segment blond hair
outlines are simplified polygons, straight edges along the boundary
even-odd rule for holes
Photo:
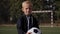
[[[25,4],[30,4],[28,5],[32,6],[34,5],[30,2],[32,1],[24,1],[22,4],[22,8],[24,5]]]

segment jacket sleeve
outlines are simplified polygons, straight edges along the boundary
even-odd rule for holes
[[[40,28],[39,27],[38,21],[35,17],[34,19],[34,27]]]
[[[17,24],[17,28],[18,34],[25,34],[25,33],[22,29],[22,24],[21,19],[18,19]]]

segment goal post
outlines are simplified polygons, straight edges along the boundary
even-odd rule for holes
[[[53,27],[53,11],[51,10],[44,10],[42,11],[32,11],[32,13],[49,13],[50,11],[51,15],[51,20],[50,18],[51,22],[51,27]]]

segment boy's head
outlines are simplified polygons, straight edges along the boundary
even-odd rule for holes
[[[32,3],[29,1],[24,1],[22,4],[22,11],[23,11],[25,15],[30,15],[32,11]]]

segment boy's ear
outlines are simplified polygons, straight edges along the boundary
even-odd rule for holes
[[[22,7],[22,11],[24,14],[24,9]]]

